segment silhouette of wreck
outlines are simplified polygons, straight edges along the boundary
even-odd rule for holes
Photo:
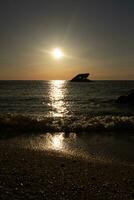
[[[72,80],[69,81],[73,82],[92,82],[92,80],[88,79],[88,76],[91,74],[87,73],[83,73],[85,74],[79,74],[75,76]]]

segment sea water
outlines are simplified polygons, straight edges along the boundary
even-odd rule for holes
[[[134,89],[134,81],[96,81],[88,83],[74,83],[66,81],[0,81],[0,127],[5,126],[11,126],[15,129],[20,130],[24,132],[37,130],[39,133],[50,134],[59,133],[60,138],[64,138],[60,136],[66,134],[75,134],[75,140],[70,143],[66,142],[71,145],[70,148],[77,149],[83,149],[83,151],[94,154],[104,156],[115,155],[111,157],[117,157],[132,161],[134,160],[132,153],[134,144],[134,106],[120,105],[116,103],[116,99],[120,96],[128,93]],[[60,147],[60,142],[56,138],[58,146]],[[36,147],[38,142],[34,143]],[[65,139],[64,142],[69,140]]]
[[[10,114],[30,116],[43,117],[45,116],[50,117],[62,117],[85,116],[89,116],[105,115],[110,114],[114,116],[120,115],[133,115],[134,111],[133,107],[129,107],[126,105],[118,105],[115,101],[119,96],[125,94],[134,89],[134,81],[97,81],[89,83],[83,83],[75,82],[75,83],[64,81],[0,81],[0,114]]]

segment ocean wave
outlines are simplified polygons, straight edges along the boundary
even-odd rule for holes
[[[68,133],[72,132],[79,133],[83,132],[104,131],[110,132],[115,131],[133,131],[134,129],[134,116],[113,116],[109,115],[101,116],[90,116],[86,117],[82,116],[76,117],[67,117],[63,118],[57,117],[58,118],[49,117],[45,117],[37,118],[28,116],[16,115],[6,115],[2,116],[1,114],[0,119],[0,129],[2,133],[2,131],[9,132],[24,132],[22,133],[31,132],[63,132]]]

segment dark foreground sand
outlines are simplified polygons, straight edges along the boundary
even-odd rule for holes
[[[134,166],[127,166],[115,163],[109,163],[98,161],[92,160],[84,160],[72,157],[70,158],[58,153],[43,151],[37,151],[22,149],[12,148],[7,145],[0,145],[0,200],[7,200],[23,199],[27,200],[29,199],[34,200],[41,199],[51,200],[55,199],[59,200],[70,199],[68,200],[78,199],[82,200],[91,199],[89,200],[95,199],[99,200],[104,199],[108,200],[109,199],[126,199],[124,200],[134,199]]]

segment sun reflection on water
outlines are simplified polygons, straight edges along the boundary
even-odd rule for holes
[[[60,80],[54,80],[56,81],[51,81],[50,87],[50,91],[49,95],[50,101],[49,106],[51,107],[51,111],[49,113],[50,116],[55,117],[61,117],[65,116],[68,112],[65,101],[65,94],[66,90],[65,83],[67,82]]]
[[[70,133],[66,135],[64,132],[59,132],[57,133],[48,133],[40,135],[39,136],[28,139],[24,139],[20,142],[18,143],[20,148],[21,145],[25,146],[25,148],[37,150],[41,150],[49,152],[58,152],[60,156],[61,155],[72,157],[72,156],[74,157],[89,158],[89,155],[83,150],[82,149],[83,144],[82,140],[79,139],[75,133]]]
[[[42,141],[44,145],[43,146],[49,149],[57,151],[69,153],[71,146],[73,146],[74,143],[75,145],[76,138],[76,134],[74,133],[70,133],[67,137],[64,132],[60,132],[58,133],[53,133],[55,134],[47,133],[44,138],[45,139],[45,143]]]
[[[63,133],[59,133],[54,135],[48,134],[47,135],[47,147],[50,149],[57,150],[61,150],[59,151],[64,150],[65,146],[64,145],[64,134]]]

